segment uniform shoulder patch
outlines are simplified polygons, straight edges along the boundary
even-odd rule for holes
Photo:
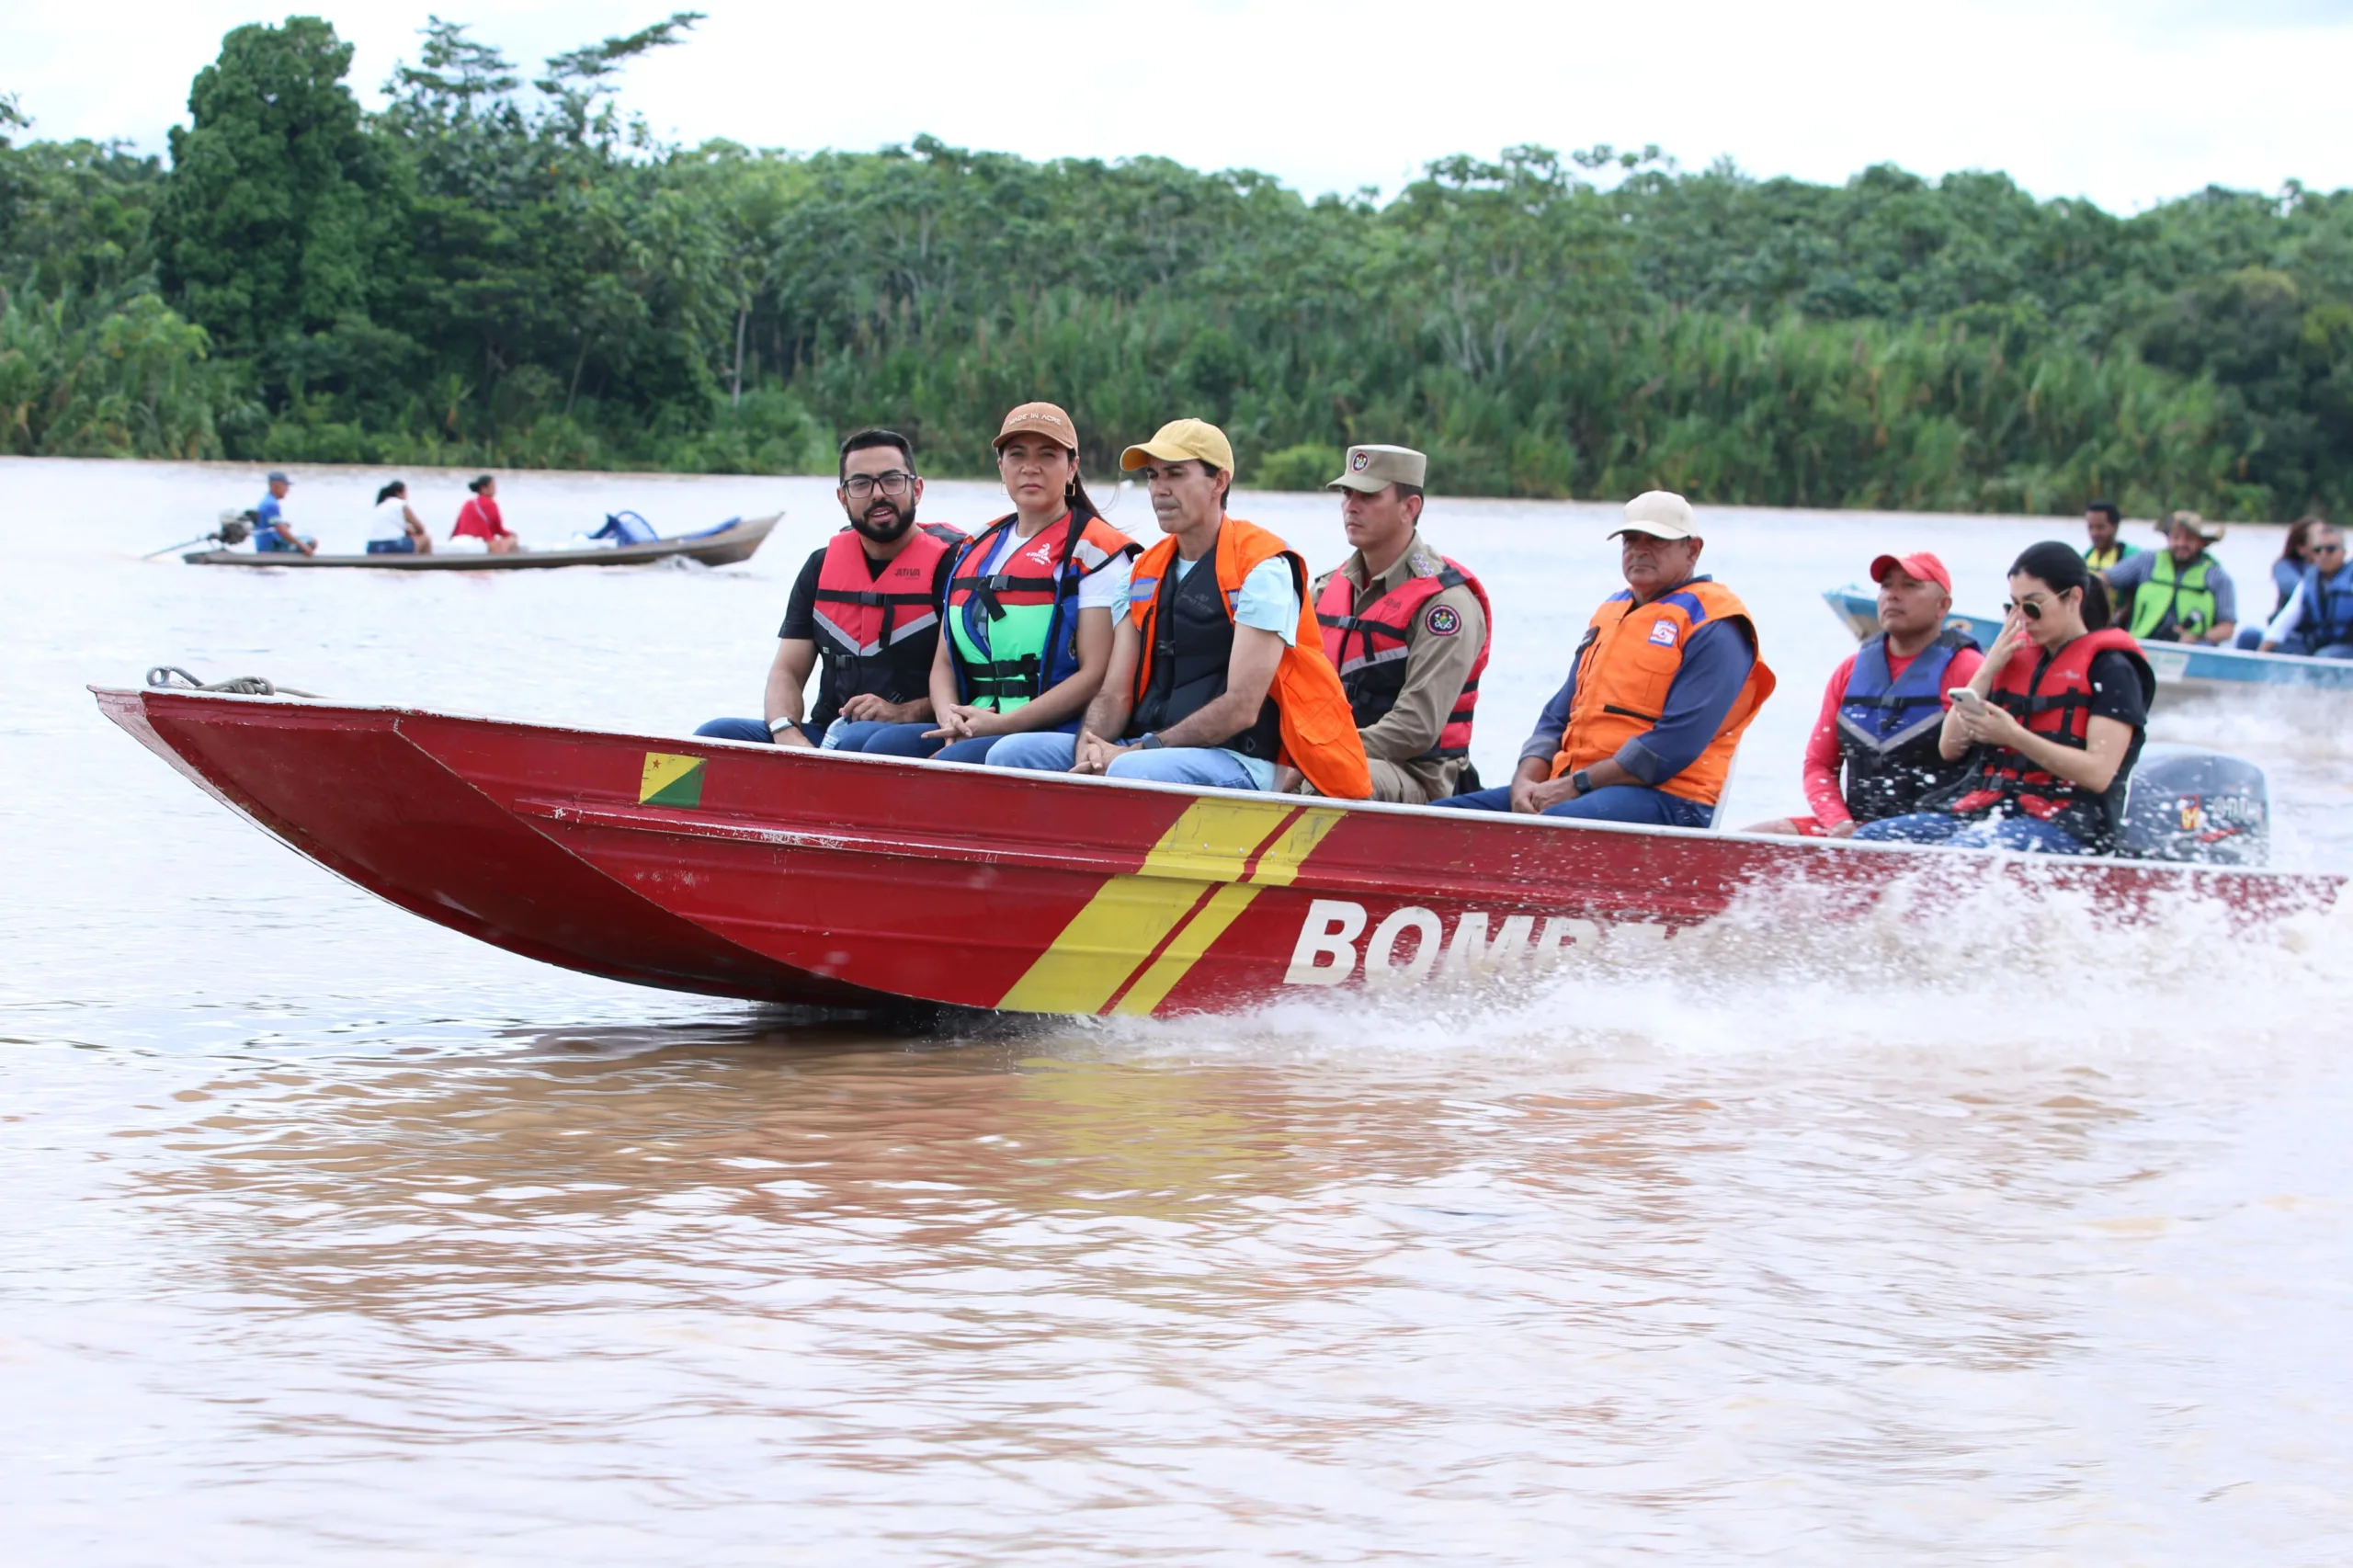
[[[1671,620],[1660,619],[1653,624],[1649,636],[1649,642],[1665,646],[1673,646],[1677,642],[1677,629]]]
[[[1459,633],[1462,626],[1462,617],[1453,607],[1438,604],[1431,607],[1425,618],[1425,629],[1434,636],[1450,637]]]

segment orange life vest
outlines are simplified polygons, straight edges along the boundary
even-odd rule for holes
[[[1615,756],[1625,743],[1655,728],[1693,631],[1710,620],[1738,619],[1755,635],[1755,622],[1737,596],[1711,578],[1690,579],[1648,604],[1635,605],[1631,589],[1615,594],[1595,611],[1577,653],[1572,712],[1552,770],[1555,778]],[[1740,738],[1778,683],[1759,652],[1746,681],[1713,740],[1688,767],[1655,785],[1664,793],[1711,806],[1721,794]]]
[[[2075,749],[2087,749],[2092,699],[2090,668],[2097,654],[2109,650],[2124,653],[2135,670],[2144,704],[2154,695],[2154,675],[2137,641],[2121,629],[2109,628],[2083,634],[2062,647],[2042,668],[2043,650],[2029,642],[2017,649],[1997,676],[1989,697],[2031,733]],[[2090,791],[2036,767],[2018,751],[1988,745],[1975,760],[1968,789],[1950,803],[1954,814],[1973,814],[2007,801],[2028,815],[2060,825],[2094,846],[2103,846],[2120,819],[2128,770],[2120,767],[2106,791]]]
[[[1424,756],[1437,760],[1468,756],[1482,675],[1491,653],[1494,614],[1480,581],[1450,558],[1441,557],[1442,568],[1438,574],[1412,576],[1361,610],[1352,608],[1357,588],[1344,569],[1333,573],[1315,606],[1325,655],[1336,667],[1360,731],[1370,726],[1392,710],[1403,688],[1412,631],[1424,605],[1436,595],[1454,586],[1468,586],[1481,608],[1485,623],[1480,652],[1435,744]],[[1450,607],[1440,607],[1438,613],[1452,616]]]
[[[1346,691],[1321,645],[1319,631],[1306,591],[1309,581],[1304,560],[1274,533],[1243,519],[1228,517],[1222,521],[1210,563],[1229,623],[1245,578],[1258,566],[1279,556],[1289,563],[1302,604],[1295,644],[1285,648],[1267,694],[1278,713],[1280,748],[1275,761],[1294,767],[1326,798],[1367,800],[1373,793],[1369,767]],[[1131,617],[1142,638],[1131,700],[1141,708],[1153,684],[1163,578],[1172,578],[1177,541],[1168,535],[1148,549],[1132,569]]]

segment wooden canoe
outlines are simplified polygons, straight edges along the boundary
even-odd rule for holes
[[[641,544],[521,551],[506,555],[437,551],[431,554],[301,554],[298,552],[217,549],[187,553],[181,559],[196,565],[303,569],[337,568],[402,571],[489,571],[542,569],[570,566],[623,566],[682,558],[714,566],[736,563],[751,558],[780,519],[781,513],[756,518],[738,519],[721,529],[699,535],[663,539]]]

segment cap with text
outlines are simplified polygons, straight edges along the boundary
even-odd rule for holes
[[[1952,586],[1949,571],[1938,556],[1931,552],[1919,551],[1899,557],[1893,554],[1882,554],[1873,560],[1869,570],[1870,579],[1876,585],[1883,585],[1890,573],[1899,569],[1915,581],[1933,582],[1949,594]]]
[[[1608,536],[1636,533],[1661,540],[1677,540],[1697,535],[1694,509],[1682,495],[1664,491],[1651,491],[1639,495],[1625,505],[1623,523]]]
[[[1153,463],[1198,460],[1211,468],[1233,472],[1235,465],[1232,448],[1222,429],[1200,419],[1184,418],[1167,422],[1148,441],[1129,447],[1121,453],[1121,470],[1133,471]]]
[[[1424,486],[1427,463],[1427,456],[1418,450],[1392,445],[1367,444],[1349,447],[1345,461],[1345,472],[1326,484],[1325,489],[1348,489],[1366,494],[1377,494],[1392,484],[1404,484],[1416,488]]]
[[[994,445],[1000,450],[1009,440],[1025,434],[1042,436],[1075,452],[1079,444],[1074,422],[1063,408],[1048,402],[1032,402],[1017,406],[1006,415]]]

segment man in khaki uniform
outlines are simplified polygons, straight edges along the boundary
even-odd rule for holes
[[[1425,502],[1426,455],[1399,446],[1361,445],[1348,449],[1345,472],[1326,487],[1339,493],[1346,533],[1356,553],[1314,583],[1313,592],[1327,653],[1340,672],[1358,725],[1378,801],[1419,804],[1477,787],[1467,755],[1479,673],[1485,664],[1490,631],[1484,591],[1469,573],[1426,544],[1416,528]]]

